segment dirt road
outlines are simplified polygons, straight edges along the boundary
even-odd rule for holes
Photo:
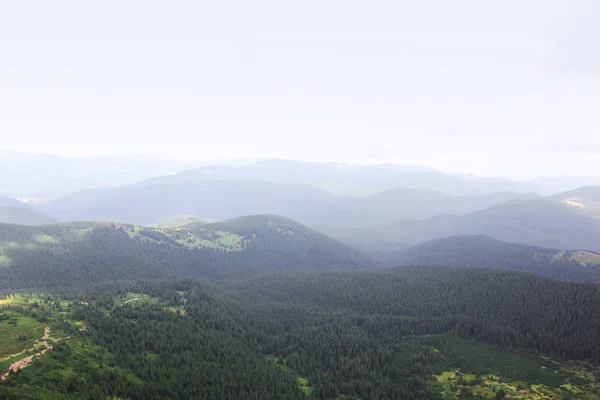
[[[38,357],[45,354],[48,351],[53,349],[53,346],[48,342],[57,343],[62,339],[50,338],[50,327],[45,327],[44,334],[41,339],[36,345],[42,345],[46,347],[45,349],[35,354],[28,356],[17,361],[12,364],[9,369],[15,372],[26,367],[28,365],[33,362],[34,357]],[[0,382],[6,380],[9,375],[8,371],[6,374],[0,375]]]

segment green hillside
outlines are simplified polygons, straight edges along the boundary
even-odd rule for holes
[[[600,186],[586,186],[577,189],[555,195],[551,197],[552,200],[557,201],[565,205],[570,207],[574,210],[595,218],[600,219]]]
[[[11,224],[34,225],[39,225],[56,223],[56,220],[44,214],[37,212],[32,209],[23,207],[0,207],[0,223]]]
[[[41,288],[84,285],[110,280],[147,278],[154,279],[181,277],[201,277],[214,280],[237,279],[266,272],[317,268],[356,268],[370,265],[370,261],[359,252],[293,221],[273,216],[255,216],[211,224],[169,229],[144,227],[111,223],[77,223],[32,227],[12,225],[0,225],[0,288],[22,287]]]

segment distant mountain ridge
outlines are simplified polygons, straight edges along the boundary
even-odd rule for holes
[[[56,223],[56,220],[46,215],[29,208],[16,206],[17,207],[0,207],[0,223],[10,224],[33,225],[39,225]]]
[[[389,229],[399,241],[405,240],[414,244],[444,237],[462,235],[483,235],[504,241],[548,248],[567,249],[579,249],[600,252],[600,220],[594,219],[579,212],[566,205],[546,200],[532,200],[528,201],[512,201],[496,205],[464,216],[456,215],[446,215],[430,218],[422,221],[414,220],[399,221],[391,225]]]
[[[34,208],[27,204],[15,199],[0,196],[0,223],[12,224],[35,225],[49,224],[57,222],[55,219],[35,210]]]
[[[207,224],[211,222],[200,218],[194,215],[190,214],[181,214],[162,218],[154,223],[150,225],[150,227],[161,228],[174,228],[183,227],[187,226],[191,224]]]
[[[7,197],[1,196],[0,197],[0,207],[16,207],[25,208],[29,206],[27,204],[15,199]]]
[[[571,207],[575,210],[592,217],[600,219],[600,186],[587,186],[555,195],[549,198],[555,201],[559,202]]]
[[[522,182],[498,178],[485,178],[476,176],[445,173],[424,167],[412,167],[396,165],[354,165],[335,163],[322,163],[275,159],[262,161],[242,166],[211,166],[183,171],[177,175],[152,178],[138,184],[147,185],[163,183],[188,183],[207,180],[254,181],[266,181],[287,184],[300,184],[313,186],[340,195],[369,195],[400,187],[418,187],[464,194],[481,194],[506,191],[525,192],[532,192],[536,187]]]
[[[397,188],[366,197],[354,198],[339,201],[332,205],[307,216],[306,221],[317,227],[329,228],[333,230],[348,229],[358,229],[388,225],[390,221],[407,218],[418,219],[425,219],[441,214],[463,214],[475,212],[497,204],[512,200],[522,200],[541,199],[539,195],[531,193],[501,192],[482,195],[455,195],[436,190],[421,188]]]
[[[91,188],[100,188],[120,186],[136,182],[149,177],[164,174],[175,173],[190,167],[188,164],[153,156],[64,157],[45,154],[37,154],[10,152],[0,152],[0,194],[18,198],[29,198],[39,201],[46,201]]]
[[[341,229],[370,227],[387,224],[395,219],[408,218],[427,218],[444,212],[453,213],[469,213],[510,199],[530,199],[540,197],[531,193],[501,192],[482,195],[456,195],[437,190],[421,188],[398,188],[366,197],[355,198],[333,194],[306,184],[286,184],[266,181],[197,179],[184,173],[173,176],[156,178],[119,188],[85,191],[39,206],[39,210],[63,221],[86,220],[106,220],[145,225],[149,225],[168,216],[184,214],[200,215],[212,219],[224,219],[244,215],[271,213],[295,219],[330,232],[335,232]]]
[[[566,251],[529,246],[505,242],[480,235],[448,237],[434,240],[421,244],[390,254],[387,262],[392,265],[444,265],[491,268],[497,269],[528,272],[556,279],[600,283],[600,254],[583,251]]]

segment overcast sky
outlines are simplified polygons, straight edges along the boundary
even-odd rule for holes
[[[600,2],[593,0],[454,0],[400,1],[396,0],[214,1],[18,1],[0,0],[0,150],[38,152],[71,155],[154,154],[193,160],[224,158],[287,158],[318,161],[381,162],[428,166],[447,171],[522,178],[538,175],[600,175],[600,24]]]

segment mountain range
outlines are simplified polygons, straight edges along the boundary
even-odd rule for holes
[[[444,173],[430,168],[387,164],[371,165],[307,162],[288,160],[267,160],[255,162],[247,160],[222,160],[209,165],[205,162],[188,163],[150,156],[92,157],[61,157],[52,155],[0,152],[0,195],[16,198],[23,198],[36,203],[45,202],[84,190],[119,187],[146,180],[153,185],[165,180],[172,181],[173,173],[181,183],[202,180],[267,181],[285,184],[305,184],[339,195],[362,196],[402,187],[419,187],[443,191],[456,194],[481,194],[499,192],[532,192],[547,196],[585,186],[600,185],[600,177],[542,177],[525,181],[496,178],[488,178],[467,174]]]
[[[386,258],[385,253],[393,253],[414,245],[445,237],[468,235],[482,235],[512,243],[565,250],[600,251],[597,239],[600,235],[600,186],[587,186],[545,197],[532,191],[530,185],[513,181],[447,174],[425,168],[390,166],[352,166],[328,163],[306,163],[294,161],[273,160],[238,166],[208,166],[172,175],[160,176],[113,188],[84,190],[34,207],[9,198],[0,198],[0,222],[32,225],[76,221],[105,221],[143,226],[174,227],[193,222],[189,216],[197,216],[205,221],[223,220],[248,215],[272,214],[292,219],[374,256]],[[387,190],[381,189],[392,185],[399,185]]]
[[[588,216],[569,206],[560,203],[547,200],[535,200],[529,201],[518,200],[507,202],[465,215],[442,215],[423,220],[401,220],[390,225],[389,230],[397,240],[415,244],[443,237],[461,235],[483,235],[509,242],[552,248],[600,251],[600,220]]]

